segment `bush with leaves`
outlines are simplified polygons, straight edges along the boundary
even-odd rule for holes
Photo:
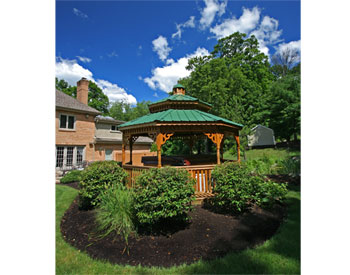
[[[268,157],[264,155],[262,158],[257,159],[253,159],[246,162],[246,164],[251,172],[258,175],[275,174],[279,173],[278,172],[278,167],[279,159],[271,157]]]
[[[126,189],[119,186],[112,186],[100,195],[101,202],[98,209],[96,218],[98,223],[98,229],[103,232],[100,237],[104,237],[112,233],[116,234],[121,235],[125,242],[126,246],[124,252],[126,248],[129,254],[128,239],[131,234],[136,234],[135,219],[134,202],[132,189]]]
[[[245,211],[254,203],[255,203],[263,207],[269,207],[273,205],[276,200],[282,200],[286,194],[286,185],[282,184],[276,184],[269,181],[267,182],[261,177],[252,175],[250,167],[243,163],[240,164],[231,162],[228,162],[215,167],[212,173],[212,178],[215,182],[215,186],[213,190],[215,197],[212,199],[211,204],[220,211],[229,212],[241,213]]]
[[[295,177],[300,176],[300,157],[296,156],[292,156],[294,157],[287,158],[282,160],[278,162],[278,172],[281,174],[287,174],[290,176]]]
[[[286,196],[288,191],[287,188],[287,184],[283,184],[275,183],[274,182],[261,180],[256,186],[256,188],[254,191],[254,200],[258,206],[265,208],[272,208],[276,201],[280,201],[280,202],[284,200]]]
[[[60,183],[65,183],[63,184],[74,182],[79,182],[80,180],[81,175],[82,171],[80,170],[74,170],[70,171],[61,178]]]
[[[80,188],[79,194],[80,198],[80,207],[85,209],[98,206],[100,202],[100,194],[104,191],[113,186],[125,187],[127,178],[127,173],[118,165],[116,161],[102,161],[93,163],[84,170],[81,175]]]
[[[217,165],[214,169],[212,173],[212,179],[214,180],[215,184],[213,191],[215,196],[212,202],[218,209],[237,212],[242,212],[246,210],[250,205],[252,198],[251,196],[253,185],[250,185],[251,179],[250,172],[247,166],[231,162],[228,162],[221,165]]]
[[[155,223],[163,221],[167,219],[178,219],[179,221],[183,221],[187,219],[187,214],[192,208],[191,203],[194,199],[194,187],[195,181],[191,178],[189,173],[185,170],[167,167],[159,169],[155,168],[146,171],[139,176],[136,181],[135,196],[135,209],[137,218],[139,223],[144,225],[148,225],[152,227]]]

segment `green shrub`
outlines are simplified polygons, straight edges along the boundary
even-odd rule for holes
[[[82,173],[81,176],[79,196],[80,196],[80,208],[86,208],[95,207],[99,204],[100,200],[100,194],[104,191],[112,186],[119,186],[125,188],[127,177],[127,173],[114,161],[104,161],[100,162],[96,162],[87,167]]]
[[[251,196],[251,191],[252,187],[249,183],[252,176],[250,176],[250,172],[247,166],[243,164],[240,165],[232,162],[228,162],[221,165],[217,165],[214,169],[212,173],[212,179],[214,180],[215,184],[213,191],[215,196],[212,202],[217,208],[223,210],[227,211],[242,212],[246,210],[249,206],[252,199]]]
[[[262,158],[258,159],[253,159],[246,162],[246,164],[250,171],[255,174],[261,175],[272,174],[276,174],[278,169],[278,158],[268,157],[265,154]]]
[[[288,191],[287,188],[287,184],[282,184],[276,183],[269,181],[261,181],[256,187],[254,194],[254,199],[257,205],[264,208],[270,208],[274,205],[276,201],[282,201],[284,200],[286,196]]]
[[[82,171],[78,170],[74,170],[70,171],[65,175],[61,178],[60,182],[65,184],[66,183],[76,182],[80,181],[80,179]]]
[[[100,196],[101,202],[98,209],[96,218],[98,223],[98,229],[103,232],[100,237],[104,237],[112,233],[115,233],[122,236],[125,241],[126,247],[128,250],[128,237],[132,234],[136,234],[135,223],[135,214],[133,206],[134,206],[132,190],[130,189],[121,188],[120,186],[114,186],[104,191]]]
[[[281,174],[287,174],[294,177],[299,176],[300,176],[300,158],[296,156],[288,158],[279,161],[278,166],[278,172]]]
[[[241,213],[245,211],[254,203],[255,203],[262,207],[272,207],[277,200],[282,200],[285,196],[287,192],[286,185],[282,184],[273,183],[269,181],[267,183],[262,177],[258,176],[252,175],[250,167],[244,163],[240,164],[236,163],[228,162],[215,167],[212,173],[212,178],[216,184],[213,190],[215,196],[210,203],[219,211]]]
[[[135,196],[135,207],[137,218],[140,224],[146,224],[151,225],[166,219],[179,219],[179,221],[186,220],[188,211],[192,209],[191,203],[194,199],[194,187],[195,182],[187,171],[168,167],[158,169],[154,168],[146,171],[139,176],[136,181]]]

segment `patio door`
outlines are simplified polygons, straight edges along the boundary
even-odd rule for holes
[[[109,149],[106,149],[105,152],[105,160],[113,160],[112,156],[113,150]]]

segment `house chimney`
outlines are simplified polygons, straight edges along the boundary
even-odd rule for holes
[[[83,77],[80,81],[77,82],[77,100],[86,105],[88,104],[88,94],[89,80]]]

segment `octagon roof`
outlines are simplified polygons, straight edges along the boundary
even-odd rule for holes
[[[179,94],[175,94],[155,102],[154,102],[148,105],[151,106],[162,102],[171,101],[185,101],[194,102],[196,101],[204,104],[209,106],[213,106],[212,105],[197,98],[191,96]]]
[[[155,113],[151,113],[142,117],[133,120],[120,125],[119,128],[121,130],[125,127],[140,125],[148,123],[157,122],[216,122],[221,122],[239,127],[243,127],[243,125],[238,123],[233,122],[224,118],[195,109],[193,110],[169,109],[164,111]]]

